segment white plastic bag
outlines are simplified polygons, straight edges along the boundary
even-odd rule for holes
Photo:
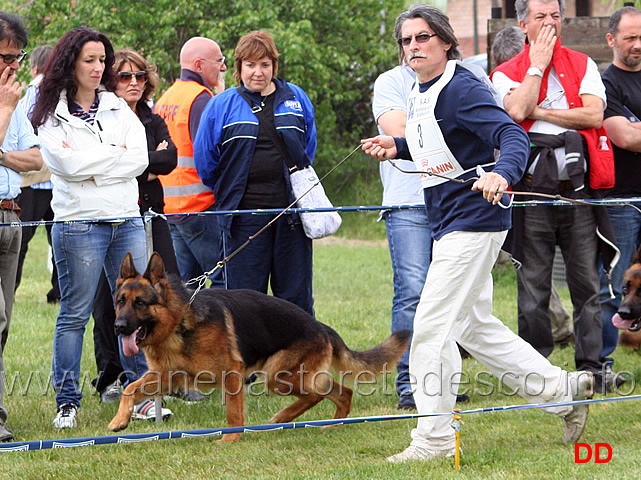
[[[290,179],[292,188],[295,198],[299,199],[297,203],[297,207],[302,208],[324,208],[333,207],[325,192],[313,167],[309,166],[301,170],[298,170],[290,174]],[[336,233],[342,222],[340,215],[335,212],[309,212],[299,213],[306,236],[312,239],[318,239]]]

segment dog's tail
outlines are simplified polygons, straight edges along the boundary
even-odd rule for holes
[[[349,349],[336,331],[327,327],[333,349],[333,358],[332,367],[335,372],[340,372],[341,378],[353,379],[357,377],[364,380],[382,375],[385,371],[394,369],[396,364],[407,348],[411,337],[411,330],[401,330],[394,333],[380,344],[368,350],[362,351],[354,351]]]

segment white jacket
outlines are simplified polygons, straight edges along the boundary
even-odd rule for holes
[[[99,91],[99,108],[93,126],[69,113],[66,92],[63,90],[54,114],[37,131],[42,144],[43,161],[51,171],[54,186],[52,205],[56,220],[87,219],[139,216],[137,178],[147,167],[149,162],[145,130],[137,116],[124,101],[111,92]],[[64,140],[71,148],[62,147]],[[126,152],[122,151],[121,146],[126,147]]]

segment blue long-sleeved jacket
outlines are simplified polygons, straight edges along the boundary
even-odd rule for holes
[[[194,145],[194,158],[196,169],[204,184],[210,187],[214,192],[217,210],[232,210],[237,208],[244,194],[259,130],[258,120],[247,101],[240,95],[236,88],[231,88],[213,97],[204,110]],[[299,168],[309,166],[313,161],[316,148],[316,131],[313,106],[304,91],[296,85],[275,78],[276,88],[274,107],[274,118],[276,129],[280,135],[292,159]],[[222,227],[224,232],[229,232],[232,217],[222,217]],[[254,100],[255,104],[260,104],[260,95],[244,90],[245,94]],[[287,167],[283,159],[283,168],[287,173]],[[289,185],[288,175],[286,179]]]

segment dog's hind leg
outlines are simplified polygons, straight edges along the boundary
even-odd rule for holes
[[[325,396],[336,405],[336,410],[333,418],[344,418],[348,416],[351,410],[353,392],[351,388],[334,381],[332,390]]]
[[[302,378],[304,386],[303,390],[299,390],[295,387],[301,384],[295,380],[288,384],[292,389],[291,394],[296,396],[300,399],[286,407],[273,416],[269,423],[285,423],[293,420],[326,398],[333,402],[336,406],[334,418],[343,418],[347,416],[351,409],[352,390],[349,388],[335,381],[327,371],[317,371],[315,372],[306,372],[309,374]],[[271,390],[277,394],[281,394],[276,387]],[[297,380],[301,377],[293,377]]]
[[[324,399],[320,396],[315,396],[310,394],[308,397],[302,397],[298,400],[278,412],[270,419],[270,423],[287,423],[298,417]]]

